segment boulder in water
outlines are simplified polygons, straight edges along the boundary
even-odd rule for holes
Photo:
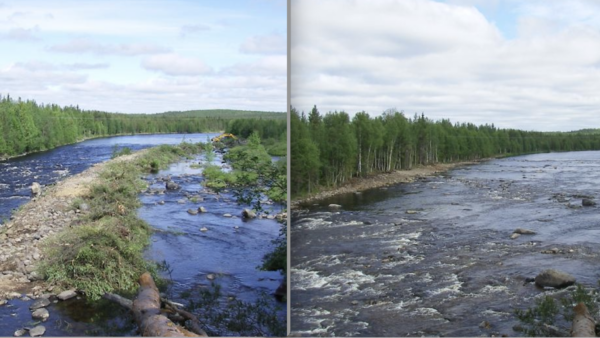
[[[57,298],[64,301],[65,300],[75,297],[77,295],[74,289],[71,290],[67,290],[62,292],[57,295]]]
[[[516,228],[513,233],[524,235],[531,235],[536,234],[536,232],[531,230],[520,228]]]
[[[242,217],[248,219],[252,219],[256,217],[256,213],[253,210],[249,209],[245,208],[247,209],[243,209],[242,213]]]
[[[174,182],[170,181],[167,181],[165,186],[167,190],[174,190],[179,189],[179,185]]]
[[[535,277],[535,284],[541,287],[546,287],[563,288],[574,284],[576,280],[574,277],[566,273],[553,269],[549,269],[542,272]]]
[[[340,209],[342,206],[338,204],[329,204],[328,208],[329,207],[331,209]]]
[[[590,199],[586,198],[585,197],[582,201],[582,206],[586,207],[595,206],[596,206],[596,202]]]
[[[199,207],[198,210],[200,213],[206,213],[207,211],[205,207]]]
[[[44,321],[49,318],[49,313],[47,309],[43,308],[40,308],[33,311],[32,316],[33,319],[42,320]]]
[[[31,190],[33,197],[41,195],[42,191],[41,185],[39,183],[35,182],[34,181],[31,187]]]
[[[196,215],[198,214],[198,210],[196,209],[188,209],[187,212],[191,215]]]
[[[29,333],[31,337],[36,337],[41,336],[45,333],[46,329],[43,325],[39,325],[29,330]]]
[[[31,305],[29,306],[30,310],[35,310],[41,308],[43,308],[49,305],[50,305],[51,302],[46,298],[41,298],[37,300]]]

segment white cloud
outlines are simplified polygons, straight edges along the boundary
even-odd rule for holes
[[[200,32],[208,31],[211,29],[210,26],[203,24],[185,24],[187,25],[183,25],[180,29],[180,36],[185,37],[187,36],[196,34]]]
[[[15,28],[11,28],[6,34],[0,35],[5,39],[17,41],[37,41],[41,39],[36,35],[40,32],[40,28],[37,25],[31,28],[21,28],[19,27]]]
[[[194,58],[186,57],[176,54],[164,54],[162,55],[157,55],[146,58],[142,63],[142,66],[146,69],[154,71],[158,71],[168,75],[177,76],[190,76],[210,74],[213,70],[201,60]]]
[[[240,52],[244,53],[253,54],[281,54],[285,55],[287,50],[286,39],[279,34],[272,34],[268,35],[262,35],[249,37],[240,47]]]
[[[170,51],[169,49],[155,44],[135,43],[109,44],[101,44],[85,38],[77,38],[63,44],[56,44],[49,47],[48,50],[56,52],[79,54],[84,53],[90,53],[100,55],[136,56],[162,53]]]
[[[533,10],[519,16],[519,33],[517,39],[505,40],[495,24],[482,15],[473,5],[480,5],[477,0],[461,1],[460,5],[423,0],[330,1],[303,0],[292,3],[292,33],[292,105],[307,112],[315,103],[322,112],[342,110],[352,113],[364,110],[376,115],[393,106],[409,115],[422,112],[431,119],[450,118],[453,122],[493,123],[502,127],[544,130],[572,130],[600,124],[600,31],[593,26],[576,22],[567,23],[563,17],[569,15],[567,6],[561,6],[562,13],[550,15],[551,11]],[[591,1],[574,1],[582,4],[593,18],[600,14],[600,7],[591,13]],[[528,5],[544,6],[545,1],[531,0]],[[581,13],[582,9],[573,4],[574,12]],[[524,10],[524,6],[516,9],[519,14]],[[557,6],[560,2],[549,0]]]

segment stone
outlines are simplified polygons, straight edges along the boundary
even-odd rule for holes
[[[513,233],[524,235],[531,235],[536,234],[536,232],[531,230],[520,228],[516,228]]]
[[[587,198],[584,198],[582,201],[582,206],[586,207],[595,206],[596,204],[597,203],[592,200]]]
[[[553,269],[549,269],[542,272],[535,277],[535,282],[537,286],[544,287],[548,287],[561,288],[569,286],[574,284],[576,280],[574,277],[566,273]]]
[[[252,219],[256,217],[256,213],[253,210],[249,209],[245,208],[247,209],[243,209],[242,213],[242,217],[248,219]]]
[[[7,304],[8,301],[5,299],[0,299],[0,306]]]
[[[203,232],[205,232],[209,230],[205,227],[203,227],[199,230]]]
[[[176,202],[179,204],[185,204],[186,202],[186,200],[182,199],[181,199]]]
[[[21,294],[16,292],[13,292],[9,293],[7,296],[6,295],[7,299],[11,299],[20,298],[21,296]]]
[[[328,208],[329,207],[331,209],[340,209],[342,206],[338,204],[329,204]]]
[[[28,330],[26,330],[22,328],[23,329],[19,329],[14,332],[14,336],[17,337],[23,336],[27,331]]]
[[[415,210],[408,210],[407,209],[406,214],[416,214],[419,212]]]
[[[45,333],[46,329],[43,325],[39,325],[29,330],[29,333],[31,337],[36,337],[41,336]]]
[[[207,279],[212,281],[213,280],[217,277],[213,274],[207,274],[206,277]]]
[[[57,298],[64,301],[65,300],[75,297],[77,295],[75,291],[76,290],[70,289],[72,290],[67,290],[62,292],[57,295]]]
[[[49,313],[47,309],[43,308],[40,308],[33,311],[32,316],[32,318],[38,320],[42,320],[44,321],[49,318]]]
[[[42,191],[41,185],[37,182],[33,182],[31,188],[32,195],[35,197],[41,195]]]
[[[482,321],[479,325],[480,328],[485,329],[489,329],[491,328],[491,324],[487,321],[483,320],[485,321]]]
[[[165,186],[167,190],[175,190],[180,188],[178,184],[169,180],[169,181],[166,182]]]
[[[224,217],[232,217],[232,215],[228,213],[227,213],[222,216]]]
[[[520,235],[519,233],[513,233],[510,237],[510,239],[515,239],[521,236]]]
[[[188,209],[187,212],[191,215],[196,215],[198,214],[198,210],[196,209]]]
[[[30,305],[30,310],[35,310],[41,308],[43,308],[49,305],[50,305],[51,302],[46,298],[40,298]]]
[[[158,202],[158,204],[163,205],[166,203],[164,202],[166,201],[162,200]]]
[[[206,213],[207,211],[205,207],[199,207],[198,210],[200,213]]]

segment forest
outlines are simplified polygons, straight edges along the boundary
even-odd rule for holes
[[[83,110],[76,106],[61,107],[54,104],[39,104],[32,100],[24,101],[7,96],[0,96],[0,158],[49,149],[90,138],[116,135],[148,133],[186,133],[226,131],[236,134],[243,131],[249,135],[253,131],[257,132],[264,141],[274,143],[281,139],[281,135],[286,133],[286,113],[224,110],[202,110],[182,112],[171,112],[159,114],[130,114]],[[248,133],[247,128],[254,128]]]
[[[292,197],[313,193],[324,187],[335,187],[343,184],[351,178],[396,170],[409,170],[415,166],[535,153],[561,151],[600,150],[600,133],[588,130],[573,132],[540,132],[509,129],[500,129],[488,124],[477,126],[471,123],[453,123],[447,119],[434,121],[422,115],[416,114],[411,118],[393,109],[388,110],[379,116],[372,117],[364,111],[356,114],[352,118],[345,112],[331,112],[321,115],[315,105],[308,114],[298,113],[295,108],[291,108],[291,143],[290,147],[291,165],[291,189]]]

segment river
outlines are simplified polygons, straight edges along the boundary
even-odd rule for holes
[[[156,174],[150,174],[145,178],[154,189],[164,189],[164,182],[158,180],[168,174],[182,189],[161,194],[147,192],[140,195],[142,205],[137,214],[157,230],[152,236],[152,242],[145,254],[148,259],[166,263],[167,270],[162,274],[173,281],[166,291],[170,298],[185,304],[213,282],[221,286],[221,292],[231,299],[253,302],[265,296],[271,305],[280,307],[279,316],[285,319],[285,304],[279,303],[270,295],[277,287],[282,279],[279,273],[260,271],[255,268],[261,263],[263,255],[273,249],[271,241],[278,236],[280,225],[273,219],[256,219],[244,223],[239,216],[244,206],[237,205],[232,195],[225,192],[218,197],[203,190],[201,173],[202,169],[193,165],[205,160],[203,154],[189,160],[183,160]],[[29,201],[31,183],[51,184],[64,177],[82,172],[94,164],[110,159],[115,145],[120,148],[129,147],[134,151],[162,144],[177,144],[183,142],[204,142],[217,135],[213,133],[122,136],[90,140],[0,162],[0,218],[9,218],[12,210]],[[74,299],[49,306],[50,318],[44,325],[47,330],[45,336],[115,335],[136,335],[136,328],[129,313],[115,305],[103,300],[90,304],[84,299]],[[15,299],[0,308],[0,336],[12,336],[16,329],[33,324],[28,306],[33,301]],[[207,214],[189,215],[186,210],[201,205],[207,209]],[[195,202],[186,198],[185,193],[196,195],[203,202]],[[214,164],[221,164],[221,155],[215,155]],[[281,206],[273,205],[272,212],[280,212]],[[225,213],[235,216],[231,218],[223,217]],[[199,231],[203,227],[209,228],[206,232]]]
[[[598,207],[581,207],[584,196],[597,198],[600,185],[600,152],[569,152],[540,154],[493,160],[477,165],[460,167],[441,175],[424,178],[412,183],[337,196],[303,208],[292,215],[291,232],[291,331],[303,335],[330,336],[501,336],[520,336],[522,332],[513,331],[513,326],[518,323],[513,310],[528,308],[541,296],[561,291],[544,290],[524,281],[547,268],[559,269],[576,277],[579,284],[596,287],[599,278],[600,224]],[[517,227],[535,231],[536,235],[523,235],[513,240],[509,237]],[[328,209],[330,203],[342,204],[341,210]],[[556,248],[556,254],[542,253]]]

